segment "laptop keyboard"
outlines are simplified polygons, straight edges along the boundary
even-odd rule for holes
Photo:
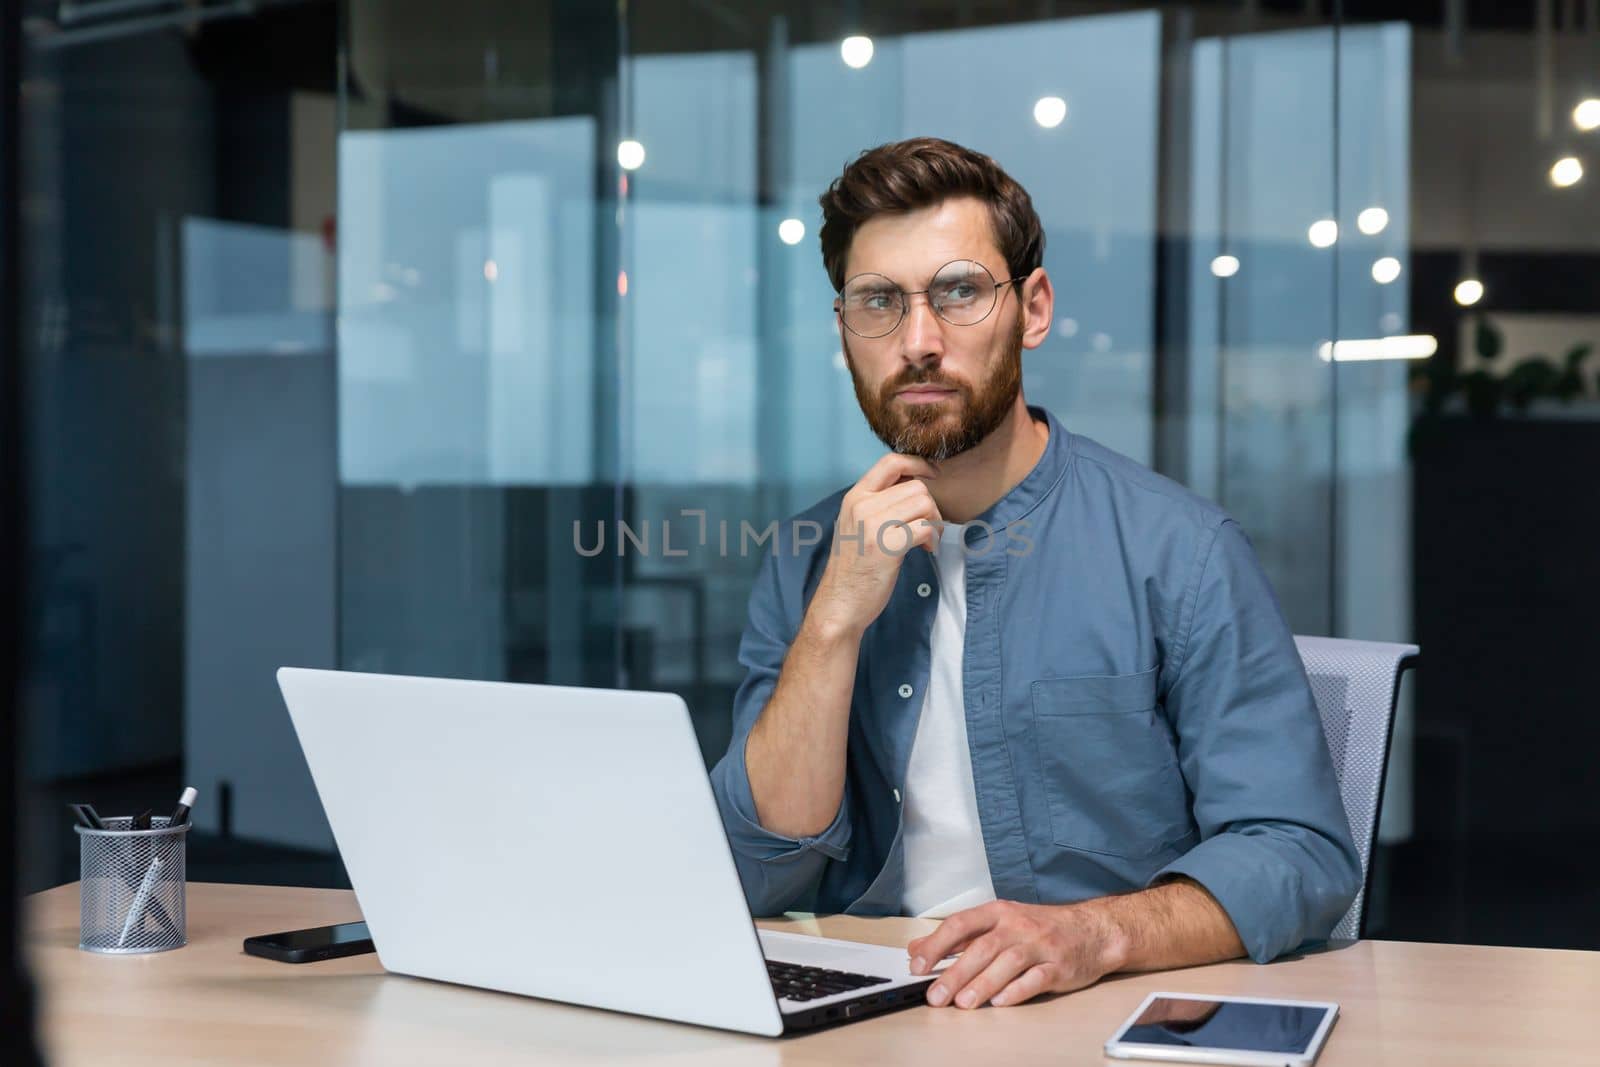
[[[779,998],[795,1001],[806,1001],[890,982],[888,978],[830,969],[766,960],[774,990]]]

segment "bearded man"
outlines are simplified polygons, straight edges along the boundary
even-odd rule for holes
[[[1076,990],[1115,972],[1183,967],[1247,955],[1261,963],[1328,935],[1359,891],[1362,875],[1308,681],[1280,608],[1240,527],[1212,503],[1067,428],[1023,397],[1021,355],[1044,342],[1053,320],[1053,285],[1042,263],[1045,236],[1029,195],[989,157],[939,139],[921,138],[872,148],[850,163],[823,195],[822,259],[838,294],[833,310],[866,423],[890,450],[855,482],[784,524],[751,592],[731,745],[711,775],[746,895],[756,915],[789,909],[942,918],[937,930],[907,945],[914,974],[957,956],[926,993],[932,1006],[1015,1005],[1042,993]],[[792,534],[800,523],[820,524],[832,535],[803,546]]]

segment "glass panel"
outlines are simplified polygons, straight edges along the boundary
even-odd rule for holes
[[[1210,459],[1209,469],[1197,466],[1194,485],[1226,507],[1248,533],[1295,630],[1325,634],[1331,625],[1329,601],[1333,451],[1330,366],[1316,359],[1316,345],[1333,333],[1334,256],[1307,239],[1311,223],[1335,215],[1332,140],[1335,32],[1321,29],[1197,40],[1193,51],[1194,119],[1193,249],[1190,264],[1193,411],[1214,404],[1220,411],[1213,440],[1194,441],[1195,456]]]
[[[1373,929],[1395,936],[1595,945],[1569,905],[1600,880],[1586,760],[1600,739],[1585,703],[1589,606],[1600,592],[1591,548],[1597,385],[1595,140],[1600,134],[1592,4],[1436,5],[1409,14],[1341,2],[1332,23],[1304,4],[1073,5],[1027,0],[951,4],[360,0],[204,5],[27,2],[22,19],[20,285],[28,505],[25,731],[30,889],[71,879],[76,858],[58,831],[61,798],[135,811],[196,784],[196,875],[338,882],[330,837],[271,676],[280,663],[678,690],[690,703],[707,760],[723,751],[749,584],[771,524],[854,480],[883,451],[856,407],[818,251],[818,194],[861,149],[911,134],[937,134],[991,153],[1032,192],[1060,306],[1048,341],[1025,358],[1026,392],[1078,430],[1221,502],[1249,532],[1295,630],[1421,642],[1427,667],[1400,703],[1372,901]]]
[[[1150,354],[1159,19],[1152,12],[1122,16],[880,37],[867,68],[846,69],[835,41],[794,43],[787,18],[750,21],[740,51],[652,55],[668,44],[636,26],[625,68],[627,132],[645,147],[645,164],[630,176],[622,236],[627,291],[624,306],[626,521],[657,535],[649,550],[627,552],[623,581],[623,624],[649,646],[630,662],[629,685],[679,690],[693,708],[708,760],[725,747],[728,704],[742,674],[735,657],[749,583],[763,548],[751,539],[767,526],[855,479],[884,451],[859,416],[830,310],[834,295],[817,255],[818,196],[846,159],[873,143],[916,134],[940,135],[994,153],[1032,190],[1047,231],[1066,324],[1031,360],[1027,391],[1084,430],[1142,458],[1150,455]],[[1042,128],[1032,113],[1038,97],[1055,93],[1080,102],[1071,137]],[[1085,155],[1105,160],[1105,171],[1072,166]]]
[[[1447,912],[1373,914],[1396,930],[1469,927],[1465,838],[1502,841],[1518,814],[1588,833],[1575,799],[1513,805],[1481,787],[1519,779],[1472,737],[1489,737],[1528,766],[1565,766],[1503,723],[1526,681],[1490,669],[1508,648],[1530,663],[1583,629],[1558,596],[1534,597],[1516,562],[1564,522],[1528,527],[1550,498],[1574,499],[1549,456],[1580,443],[1595,378],[1589,354],[1594,181],[1558,182],[1593,140],[1573,112],[1589,86],[1585,13],[1493,14],[1463,4],[1400,21],[1340,25],[1273,5],[1125,7],[1083,16],[1057,4],[897,5],[469,3],[437,7],[349,2],[340,239],[341,662],[355,666],[675,689],[689,700],[708,761],[724,748],[746,598],[767,526],[854,480],[883,450],[857,410],[818,253],[818,194],[861,149],[912,134],[937,134],[991,153],[1030,190],[1044,223],[1059,312],[1048,341],[1025,359],[1025,390],[1071,426],[1217,500],[1244,524],[1296,631],[1401,640],[1419,636],[1451,666],[1401,702],[1378,863],[1395,854],[1397,901],[1438,862],[1453,880]],[[1507,507],[1471,508],[1487,481],[1449,458],[1469,449],[1486,472],[1523,457]],[[1563,751],[1588,751],[1583,729],[1552,718]],[[1442,676],[1491,678],[1494,700]],[[853,33],[871,34],[871,56],[840,49]],[[1474,305],[1453,296],[1460,280],[1481,282]]]
[[[854,479],[882,453],[856,407],[817,250],[818,194],[863,147],[914,134],[939,135],[993,154],[1034,195],[1059,301],[1055,329],[1025,365],[1026,392],[1082,432],[1145,463],[1156,461],[1157,334],[1158,254],[1170,188],[1190,186],[1194,257],[1212,234],[1252,263],[1225,285],[1200,258],[1177,284],[1188,296],[1193,351],[1176,352],[1192,391],[1167,411],[1185,443],[1161,463],[1241,513],[1299,625],[1326,630],[1331,609],[1332,372],[1313,352],[1333,332],[1333,255],[1300,240],[1307,219],[1332,212],[1333,36],[1324,30],[1191,40],[1191,23],[1150,11],[958,24],[933,14],[890,16],[866,64],[847,64],[831,28],[780,9],[704,20],[696,45],[660,9],[639,10],[618,26],[557,5],[519,12],[516,50],[491,31],[486,7],[467,5],[437,70],[419,45],[437,21],[419,12],[353,3],[342,166],[340,287],[341,661],[352,667],[674,688],[689,700],[708,760],[723,749],[747,594],[767,526]],[[1193,174],[1164,178],[1159,152],[1168,127],[1192,129]],[[1272,109],[1259,87],[1301,94],[1295,122]],[[1194,73],[1181,84],[1163,75],[1166,53],[1183,55]],[[1286,487],[1320,486],[1314,507],[1284,505]]]
[[[617,404],[617,202],[611,196],[617,26],[570,5],[519,5],[514,14],[484,3],[455,10],[444,48],[437,9],[357,2],[349,5],[348,126],[340,135],[339,475],[341,488],[340,663],[353,669],[615,685],[622,646],[614,556],[575,551],[615,515],[616,434],[625,420]]]
[[[199,880],[267,879],[326,885],[343,877],[330,851],[331,839],[272,676],[281,663],[329,666],[335,661],[333,258],[336,13],[334,4],[248,5],[55,4],[23,4],[21,352],[27,387],[29,558],[25,758],[32,791],[24,847],[30,891],[77,878],[77,847],[60,818],[62,799],[90,801],[105,815],[171,810],[185,783],[198,788],[189,870]]]
[[[1412,28],[1402,22],[1344,27],[1339,31],[1338,78],[1338,156],[1337,333],[1344,344],[1390,337],[1414,337],[1410,313],[1413,270],[1411,119],[1413,109]],[[1408,382],[1412,359],[1341,359],[1333,364],[1337,488],[1333,503],[1334,572],[1333,634],[1407,644],[1413,640],[1411,480],[1405,441],[1413,403]],[[1412,691],[1403,691],[1396,714],[1380,833],[1382,841],[1401,841],[1412,834],[1414,708]],[[1400,269],[1392,278],[1382,263],[1388,258]],[[1366,354],[1352,346],[1343,355]]]

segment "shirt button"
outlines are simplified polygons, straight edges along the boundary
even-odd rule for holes
[[[913,687],[908,683],[902,683],[898,688],[898,695],[902,698],[910,698],[913,692]]]
[[[931,587],[929,583],[924,582],[919,584],[916,588],[916,591],[919,596],[926,598],[931,594]]]
[[[893,791],[893,796],[896,803],[900,803],[901,799],[901,795],[899,790],[896,787]]]

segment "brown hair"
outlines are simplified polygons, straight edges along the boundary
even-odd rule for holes
[[[843,289],[845,262],[856,231],[864,222],[878,215],[910,212],[959,196],[972,196],[988,204],[994,236],[1012,277],[1024,277],[1041,265],[1045,240],[1042,226],[1028,193],[989,157],[943,139],[923,137],[885,144],[863,152],[833,181],[819,200],[824,217],[819,236],[825,268],[836,291]]]

